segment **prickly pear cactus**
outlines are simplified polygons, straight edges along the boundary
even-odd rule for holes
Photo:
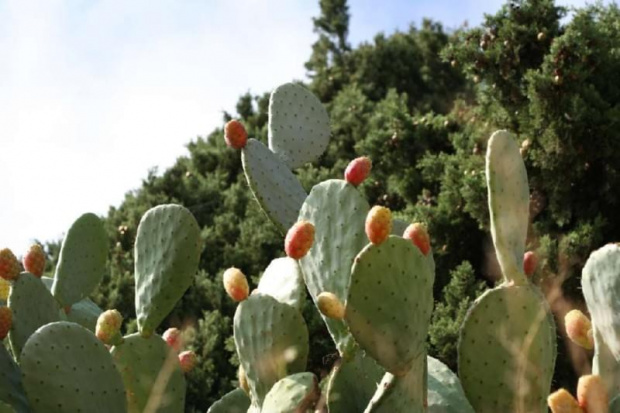
[[[477,413],[508,411],[518,413],[547,412],[546,398],[549,394],[556,356],[556,334],[551,314],[540,292],[529,286],[503,286],[488,291],[478,298],[470,309],[464,321],[458,347],[459,375],[466,395]]]
[[[396,375],[402,375],[408,372],[414,360],[425,354],[425,343],[433,305],[432,291],[434,277],[421,251],[408,240],[391,235],[383,244],[369,244],[358,254],[353,265],[345,318],[353,335],[362,348],[388,371]]]
[[[615,358],[609,347],[606,343],[602,335],[595,326],[593,326],[594,350],[594,354],[592,362],[592,373],[600,376],[605,384],[610,398],[617,394],[620,394],[620,363]]]
[[[208,409],[207,413],[246,413],[250,407],[250,399],[242,389],[238,388],[223,396],[221,399],[216,402]]]
[[[379,383],[385,372],[372,358],[361,351],[356,351],[352,357],[343,359],[335,367],[330,378],[327,391],[327,399],[328,411],[332,412],[351,413],[363,412],[377,389],[377,383]]]
[[[4,402],[18,413],[26,413],[30,412],[30,407],[25,395],[22,383],[21,373],[18,367],[2,343],[0,343],[0,401]]]
[[[306,412],[313,408],[320,395],[317,378],[314,374],[306,372],[302,372],[285,377],[276,383],[271,389],[267,395],[264,402],[262,411],[266,412],[275,413]]]
[[[142,218],[138,228],[135,246],[135,274],[136,286],[135,303],[139,332],[145,337],[149,337],[169,313],[191,284],[197,271],[201,250],[200,228],[196,220],[189,210],[179,205],[159,205],[149,210]]]
[[[440,361],[430,356],[427,357],[428,379],[428,413],[475,413],[466,397],[458,377],[444,364]]]
[[[75,412],[91,412],[95,413],[126,412],[125,391],[121,377],[104,345],[88,330],[74,323],[66,322],[56,322],[44,326],[31,336],[21,352],[21,363],[23,386],[34,413]]]
[[[296,222],[299,210],[306,197],[306,193],[297,178],[283,162],[272,152],[259,141],[250,138],[242,151],[242,162],[247,181],[258,203],[269,218],[283,234]]]
[[[264,272],[257,287],[257,291],[262,294],[269,295],[281,302],[292,306],[300,310],[303,304],[305,296],[305,287],[300,267],[297,261],[288,257],[273,259]]]
[[[488,191],[488,199],[491,222],[491,231],[498,260],[500,264],[505,281],[512,281],[521,285],[527,284],[527,279],[523,272],[523,258],[527,233],[529,213],[529,188],[526,170],[517,143],[511,134],[506,131],[497,131],[491,137],[488,143],[486,159],[486,172]]]
[[[8,303],[13,313],[13,321],[11,329],[9,333],[9,338],[14,355],[19,358],[21,352],[23,347],[29,338],[36,330],[45,325],[59,320],[59,310],[58,305],[41,280],[35,276],[29,273],[22,273],[13,284],[9,297]]]
[[[317,97],[304,87],[298,84],[288,83],[280,86],[273,91],[270,98],[268,130],[269,148],[292,169],[297,168],[308,162],[313,162],[324,152],[328,145],[330,137],[330,127],[329,118],[326,110]]]
[[[234,338],[240,362],[246,373],[251,395],[252,405],[257,408],[261,407],[268,392],[276,382],[290,374],[305,371],[309,351],[307,327],[299,311],[289,305],[281,303],[269,295],[254,294],[241,302],[236,311],[234,319]]]
[[[299,220],[307,220],[315,226],[315,237],[314,244],[306,256],[299,261],[308,289],[316,305],[319,293],[330,292],[334,294],[344,303],[348,295],[351,266],[356,255],[367,243],[364,227],[365,219],[369,209],[369,205],[363,196],[355,187],[343,180],[329,180],[319,184],[314,187],[303,204],[299,216]],[[344,354],[353,341],[344,321],[328,318],[322,315],[340,353]]]
[[[63,242],[55,275],[52,290],[53,295],[63,308],[71,305],[90,295],[100,282],[104,274],[107,257],[107,236],[102,221],[95,215],[87,212],[74,222],[68,231]]]
[[[123,343],[112,348],[111,353],[116,367],[120,373],[127,391],[128,413],[140,413],[146,411],[156,411],[162,413],[174,413],[183,411],[185,404],[186,382],[178,361],[176,354],[161,337],[154,335],[145,339],[138,334],[134,334],[124,337]]]
[[[99,307],[89,298],[85,298],[72,305],[68,314],[66,314],[67,321],[73,322],[81,325],[94,333],[96,328],[96,323],[99,315],[104,311]]]

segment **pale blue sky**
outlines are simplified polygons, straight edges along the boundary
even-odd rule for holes
[[[2,184],[0,194],[0,248],[9,247],[20,256],[31,239],[58,239],[76,217],[88,211],[104,215],[110,205],[118,205],[127,191],[137,188],[151,167],[166,168],[186,152],[184,145],[198,135],[204,135],[221,124],[221,110],[232,110],[238,96],[247,91],[261,93],[289,80],[305,78],[304,64],[310,53],[310,46],[314,40],[311,17],[318,15],[318,1],[264,0],[190,0],[180,1],[130,0],[101,1],[71,0],[0,0],[0,174]],[[480,23],[484,12],[493,13],[503,3],[498,0],[429,1],[351,0],[350,40],[355,44],[372,38],[379,31],[390,33],[428,16],[440,21],[448,28],[457,27],[467,20],[472,25]],[[579,0],[572,0],[571,4],[584,4]]]

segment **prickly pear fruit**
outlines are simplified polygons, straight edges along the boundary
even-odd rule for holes
[[[195,366],[197,361],[196,354],[192,351],[182,351],[178,356],[181,369],[184,373],[190,372]]]
[[[249,385],[245,371],[240,363],[238,373],[239,388],[241,388],[249,397],[250,393],[250,390]]]
[[[225,140],[227,145],[235,149],[242,149],[246,145],[248,137],[247,131],[241,122],[237,120],[230,120],[225,126]]]
[[[411,240],[425,256],[430,252],[430,240],[429,235],[426,228],[424,224],[418,223],[413,223],[408,226],[405,230],[403,234],[403,238]]]
[[[7,301],[10,291],[10,283],[2,278],[0,278],[0,301]]]
[[[375,244],[379,244],[386,240],[391,233],[392,225],[391,212],[388,208],[380,206],[374,206],[368,213],[365,223],[365,228],[366,234],[371,243]]]
[[[234,301],[239,302],[244,300],[248,297],[249,293],[249,287],[246,276],[239,269],[232,267],[225,271],[223,275],[223,279],[224,287],[227,293]]]
[[[534,273],[537,267],[538,263],[538,258],[535,252],[531,251],[527,251],[524,255],[523,264],[523,270],[525,274],[529,277],[531,277]]]
[[[170,348],[177,352],[181,351],[182,345],[182,334],[180,330],[176,328],[169,328],[164,332],[162,337],[166,342]]]
[[[568,337],[576,344],[588,350],[592,350],[594,346],[591,321],[580,310],[574,309],[565,314],[565,327]]]
[[[581,377],[578,382],[577,393],[577,398],[580,406],[587,412],[591,412],[604,413],[608,412],[608,407],[609,401],[606,387],[599,375],[586,375]]]
[[[330,292],[323,292],[318,295],[317,300],[317,304],[319,309],[321,313],[327,317],[334,319],[340,320],[344,318],[345,312],[345,307],[336,295]]]
[[[24,256],[23,255],[22,263],[26,271],[40,278],[44,272],[45,266],[46,257],[41,245],[37,244],[33,244],[28,250]]]
[[[0,307],[0,340],[3,340],[7,335],[12,325],[12,310],[8,307]]]
[[[552,412],[553,413],[583,413],[583,409],[579,405],[578,401],[565,389],[560,389],[548,396],[547,401],[548,405]]]
[[[288,257],[298,260],[304,257],[310,249],[314,241],[315,229],[313,224],[307,221],[302,220],[294,224],[287,233],[285,240],[285,251]]]
[[[6,248],[0,250],[0,277],[6,280],[10,281],[15,280],[18,276],[20,272],[20,268],[18,260],[10,249]]]
[[[368,176],[370,172],[372,167],[372,163],[369,157],[358,157],[349,163],[345,171],[345,180],[352,185],[357,186],[361,184]]]
[[[120,330],[123,319],[122,315],[117,310],[113,309],[114,310],[108,310],[100,314],[97,320],[96,329],[96,337],[106,344],[111,345],[116,344],[120,336]]]

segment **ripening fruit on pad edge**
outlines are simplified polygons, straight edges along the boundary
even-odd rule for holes
[[[246,146],[248,135],[246,130],[242,123],[237,120],[232,120],[225,124],[225,140],[227,145],[235,149],[241,149]]]
[[[302,220],[294,224],[287,233],[285,240],[285,251],[288,257],[298,260],[304,257],[311,248],[314,241],[315,229],[313,224],[307,221]]]
[[[225,271],[223,275],[223,279],[224,287],[227,293],[234,301],[239,302],[244,300],[248,297],[249,293],[249,287],[246,276],[239,269],[232,267]]]
[[[403,234],[403,238],[411,240],[418,248],[424,255],[428,255],[431,248],[429,235],[426,228],[423,224],[419,223],[413,223],[408,226],[405,230]]]
[[[365,223],[365,228],[366,234],[371,243],[376,244],[380,244],[386,240],[390,234],[392,229],[392,221],[391,212],[388,208],[380,206],[374,206],[368,213]]]
[[[321,313],[327,317],[334,319],[340,320],[344,318],[345,312],[345,307],[335,294],[328,292],[323,292],[318,295],[317,300],[317,305]]]
[[[372,167],[372,163],[369,157],[358,157],[350,162],[345,171],[345,180],[352,185],[357,186],[361,184],[369,175]]]

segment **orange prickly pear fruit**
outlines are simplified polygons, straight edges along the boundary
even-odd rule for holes
[[[33,244],[28,250],[22,259],[22,263],[26,271],[40,278],[44,272],[45,266],[46,257],[41,245],[37,244]]]
[[[345,171],[345,180],[351,184],[357,186],[361,184],[368,176],[370,172],[372,167],[372,163],[369,157],[358,157],[349,163]]]
[[[314,241],[315,229],[313,224],[307,221],[302,220],[294,224],[287,233],[285,240],[285,251],[288,257],[298,260],[304,257],[310,249]]]
[[[588,350],[592,350],[594,348],[594,344],[592,334],[592,328],[591,321],[580,310],[574,309],[565,314],[565,327],[568,337],[576,344]]]
[[[6,280],[11,281],[15,280],[18,276],[20,272],[20,268],[18,260],[10,249],[6,248],[0,250],[0,277]]]
[[[365,223],[365,228],[366,234],[371,243],[376,244],[380,244],[388,238],[391,232],[392,224],[391,212],[388,208],[381,206],[374,206],[368,213]]]
[[[225,140],[227,145],[235,149],[242,149],[246,145],[248,137],[247,131],[241,122],[237,120],[232,120],[227,122],[225,126]]]
[[[428,255],[431,249],[430,244],[430,240],[429,235],[426,228],[423,224],[419,223],[413,223],[408,226],[404,231],[403,238],[412,240],[413,244],[417,246],[424,255]]]
[[[227,293],[234,301],[239,302],[244,300],[248,298],[249,292],[249,287],[246,276],[238,269],[234,267],[231,267],[224,272],[223,279],[224,287]]]

